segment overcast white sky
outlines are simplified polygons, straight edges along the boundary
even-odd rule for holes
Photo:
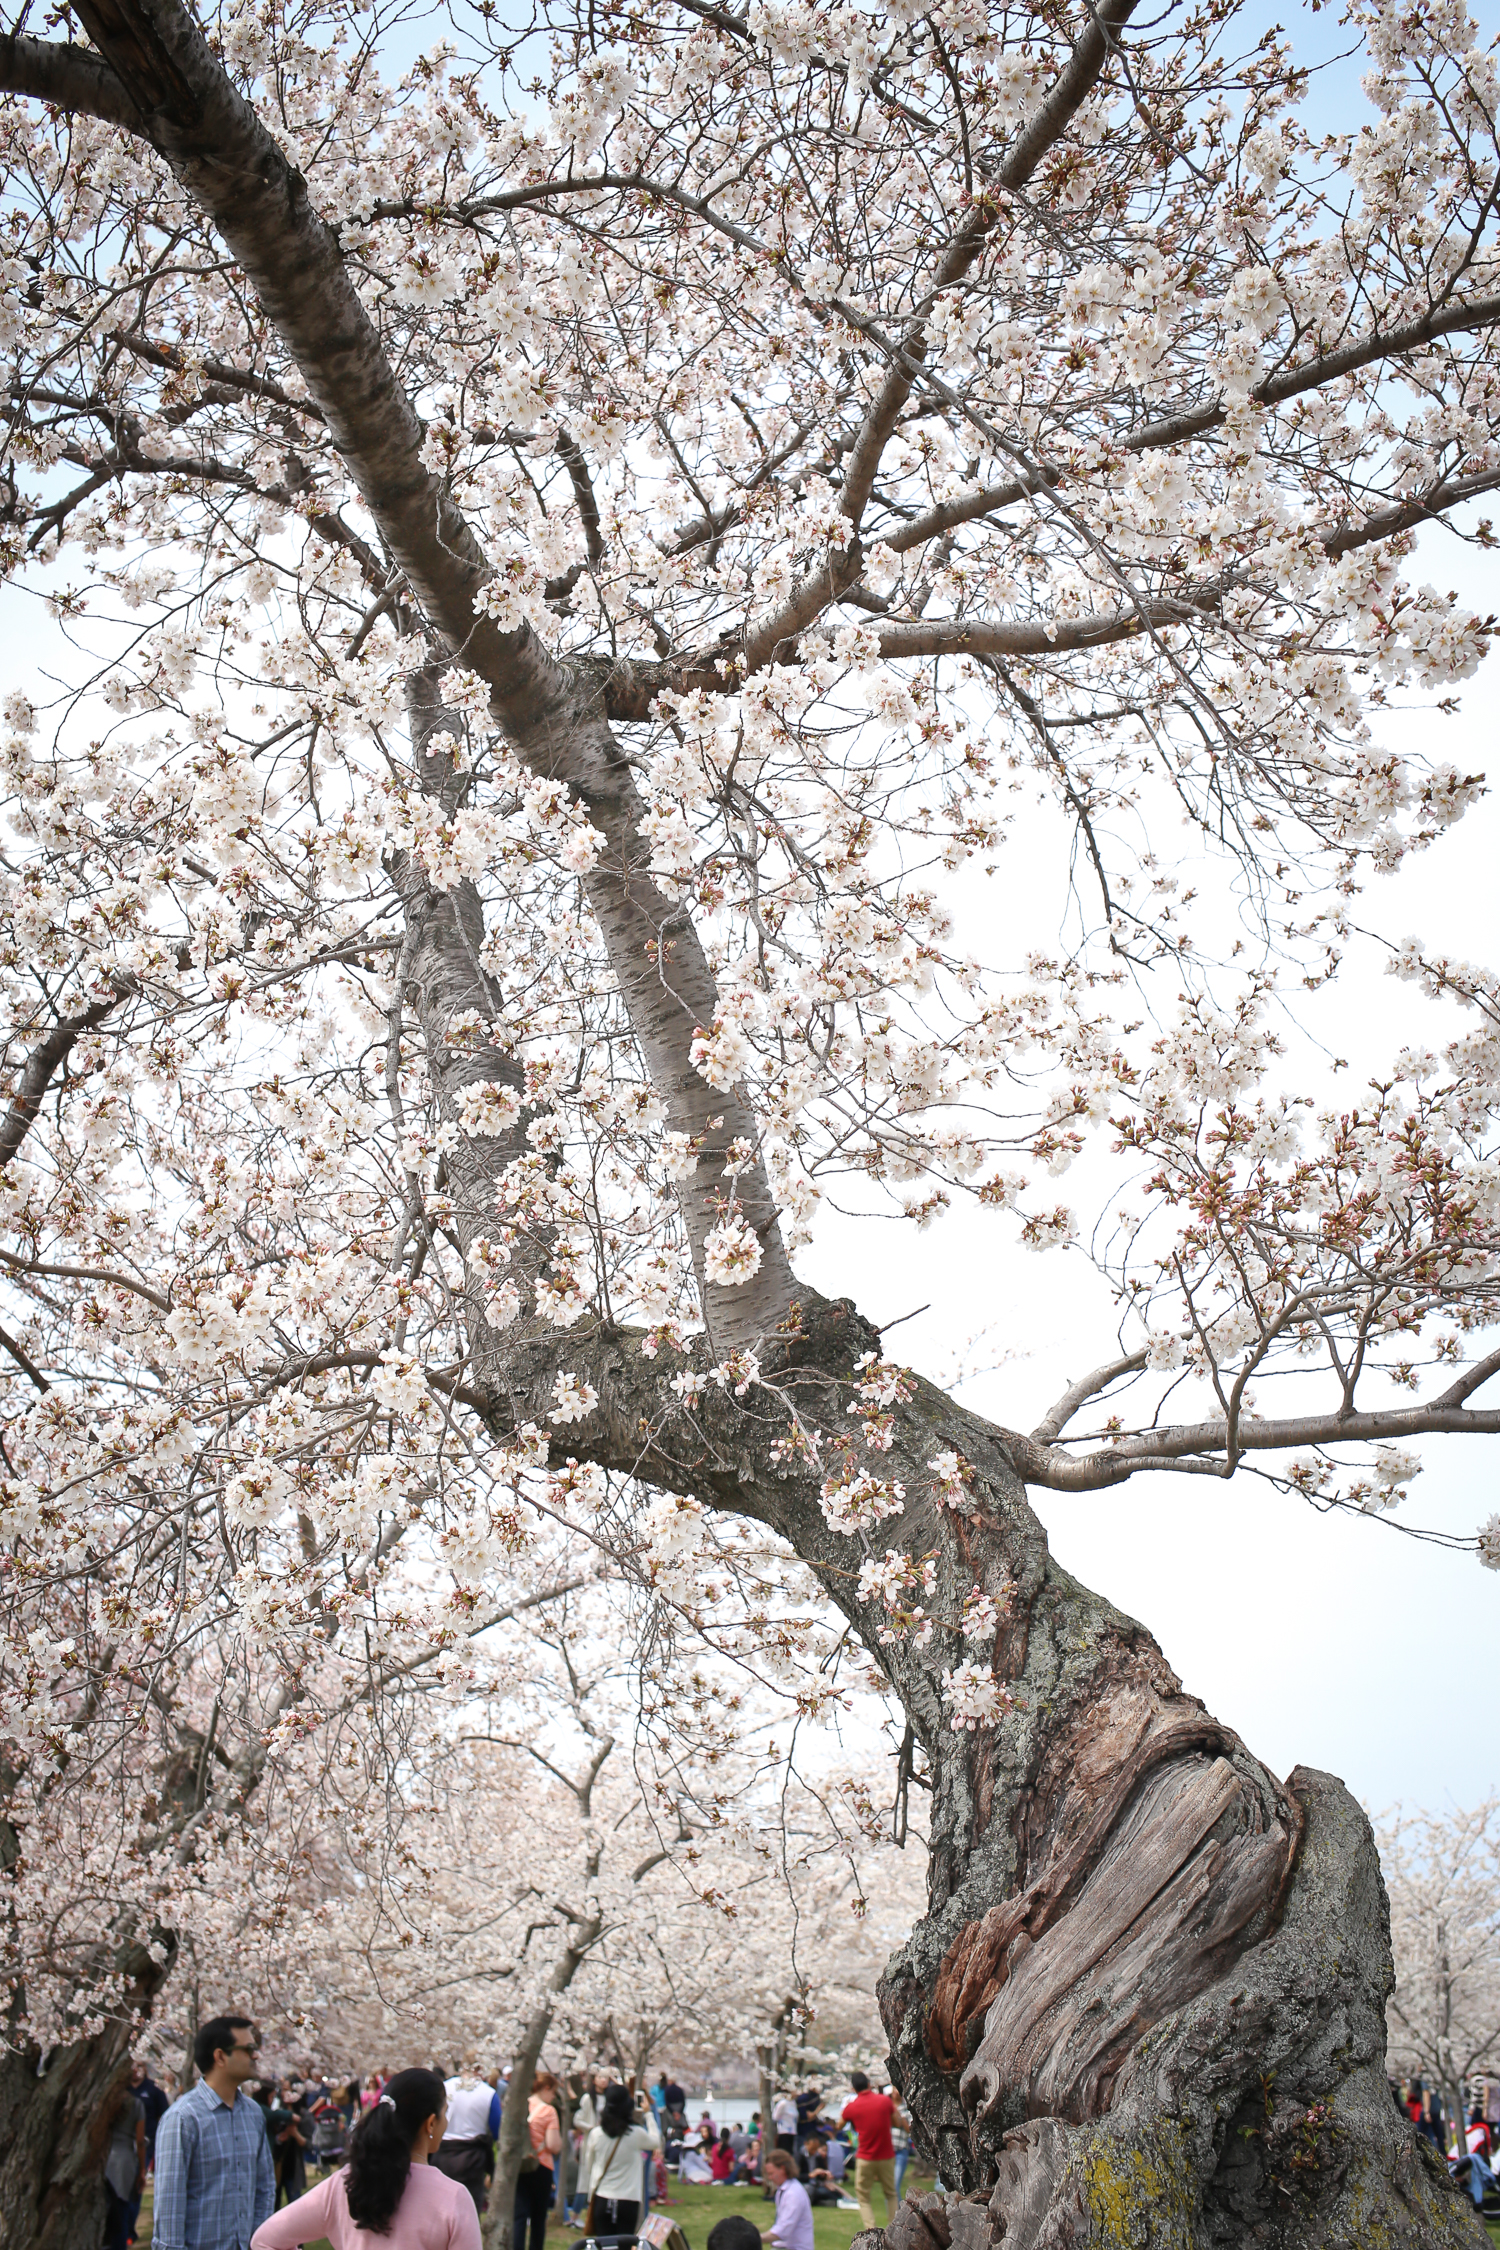
[[[1156,1474],[1099,1496],[1033,1495],[1060,1561],[1151,1628],[1186,1684],[1282,1774],[1299,1762],[1335,1771],[1375,1810],[1391,1803],[1472,1803],[1500,1782],[1500,1575],[1377,1521],[1323,1513],[1245,1478],[1226,1487],[1207,1479]],[[803,1265],[807,1278],[883,1324],[928,1303],[933,1309],[891,1334],[891,1355],[939,1376],[976,1333],[986,1332],[965,1402],[1011,1426],[1030,1429],[1066,1383],[1113,1354],[1115,1318],[1105,1288],[1080,1255],[1035,1255],[1017,1247],[1009,1219],[965,1207],[920,1234],[900,1222],[828,1220]],[[1416,931],[1433,947],[1492,964],[1496,961],[1500,803],[1492,796],[1437,845],[1363,895],[1357,919],[1395,939]],[[1340,1084],[1352,1095],[1403,1040],[1453,1038],[1464,1023],[1381,973],[1372,949],[1354,949],[1334,991],[1321,1003],[1322,1028],[1352,1065]],[[1500,1440],[1426,1440],[1425,1464],[1400,1520],[1469,1536],[1500,1503]],[[1498,776],[1499,648],[1468,686],[1457,718],[1423,710],[1391,715],[1385,739]],[[1057,946],[1063,931],[1056,858],[1021,832],[1004,849],[995,882],[997,921],[1034,912],[1036,946]],[[1426,534],[1412,575],[1500,613],[1500,559],[1480,556],[1440,528]],[[1086,1215],[1080,1181],[1070,1173],[1056,1187]]]

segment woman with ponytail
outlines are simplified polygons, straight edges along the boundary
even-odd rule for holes
[[[643,2208],[643,2157],[661,2147],[660,2134],[650,2105],[645,2094],[632,2094],[623,2084],[609,2084],[599,2106],[599,2120],[586,2136],[581,2159],[582,2184],[590,2199],[589,2234],[602,2238],[634,2241]]]
[[[361,2116],[350,2139],[347,2164],[308,2193],[275,2214],[253,2233],[250,2250],[290,2250],[325,2238],[333,2250],[482,2250],[478,2219],[472,2196],[430,2163],[447,2125],[445,2083],[435,2072],[416,2067],[391,2076],[376,2103]]]

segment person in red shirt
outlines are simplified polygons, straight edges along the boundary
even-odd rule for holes
[[[855,2190],[864,2229],[876,2228],[874,2189],[879,2184],[886,2202],[885,2225],[891,2224],[897,2206],[892,2128],[896,2118],[896,2106],[890,2095],[873,2091],[864,2072],[850,2074],[854,2095],[842,2110],[842,2121],[853,2124],[857,2133]]]

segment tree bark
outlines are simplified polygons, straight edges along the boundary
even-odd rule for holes
[[[554,2016],[556,2000],[570,1987],[573,1977],[602,1932],[602,1920],[597,1916],[576,1925],[572,1937],[559,1955],[542,1998],[530,2016],[514,2057],[511,2075],[505,2093],[489,2209],[484,2230],[485,2250],[512,2250],[516,2189],[523,2157],[531,2148],[528,2118],[532,2084]]]
[[[9,2044],[0,2056],[0,2250],[98,2250],[105,2228],[104,2163],[114,2096],[128,2074],[133,2024],[124,2012],[93,2036],[44,2052],[32,2044]],[[126,2002],[146,2014],[167,1973],[143,1947],[125,1948]],[[0,1821],[0,1863],[7,1861],[3,1843],[10,1824]],[[18,2015],[19,1992],[12,1992],[11,2027]]]
[[[623,1334],[579,1341],[574,1360],[600,1394],[597,1413],[568,1432],[569,1450],[768,1524],[807,1561],[892,1679],[927,1758],[932,1791],[930,1909],[881,1980],[893,2076],[955,2202],[896,2220],[888,2250],[1081,2250],[1087,2244],[1182,2250],[1347,2250],[1484,2243],[1471,2206],[1395,2107],[1384,2076],[1385,2003],[1392,1981],[1386,1905],[1368,1822],[1338,1780],[1300,1767],[1282,1784],[1179,1683],[1148,1633],[1056,1564],[1000,1431],[913,1377],[880,1453],[850,1455],[859,1358],[880,1342],[849,1306],[807,1298],[766,1356],[766,1384],[747,1407],[712,1385],[689,1412],[674,1403],[665,1371]],[[935,1563],[931,1639],[889,1638],[886,1611],[858,1597],[858,1568],[874,1543],[829,1528],[820,1491],[838,1447],[906,1495],[877,1542]],[[549,1340],[521,1334],[484,1376],[516,1419],[536,1418],[556,1359]],[[1014,1706],[997,1725],[955,1729],[943,1699],[943,1670],[979,1656],[1007,1683]],[[963,1601],[977,1587],[1004,1609],[991,1646],[977,1648],[957,1630]],[[967,1467],[958,1507],[930,1464],[951,1450]]]
[[[794,2019],[800,1995],[787,1996],[781,2009],[773,2019],[769,2034],[757,2041],[756,2047],[761,2121],[761,2170],[763,2175],[765,2156],[775,2144],[774,2108],[785,2071],[788,2026]]]
[[[128,2069],[129,2032],[122,2024],[93,2038],[60,2048],[47,2059],[33,2046],[0,2057],[0,2209],[0,2244],[7,2250],[98,2250],[105,2228],[104,2168],[109,2100]]]
[[[544,2003],[533,2011],[513,2058],[510,2077],[505,2087],[496,2160],[483,2233],[485,2250],[511,2250],[516,2192],[522,2158],[531,2148],[528,2120],[529,2100],[533,2078],[552,2019],[551,2003]]]

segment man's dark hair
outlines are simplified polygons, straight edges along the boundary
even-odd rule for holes
[[[868,2091],[870,2087],[869,2077],[861,2071],[855,2071],[851,2074],[850,2081],[851,2087],[856,2094]]]
[[[707,2238],[707,2250],[761,2250],[761,2234],[751,2220],[743,2214],[730,2214],[716,2221]]]
[[[195,2036],[193,2052],[195,2064],[200,2074],[206,2075],[214,2066],[218,2051],[230,2052],[235,2044],[234,2033],[242,2029],[254,2030],[253,2020],[241,2015],[226,2015],[210,2019],[201,2025]]]

